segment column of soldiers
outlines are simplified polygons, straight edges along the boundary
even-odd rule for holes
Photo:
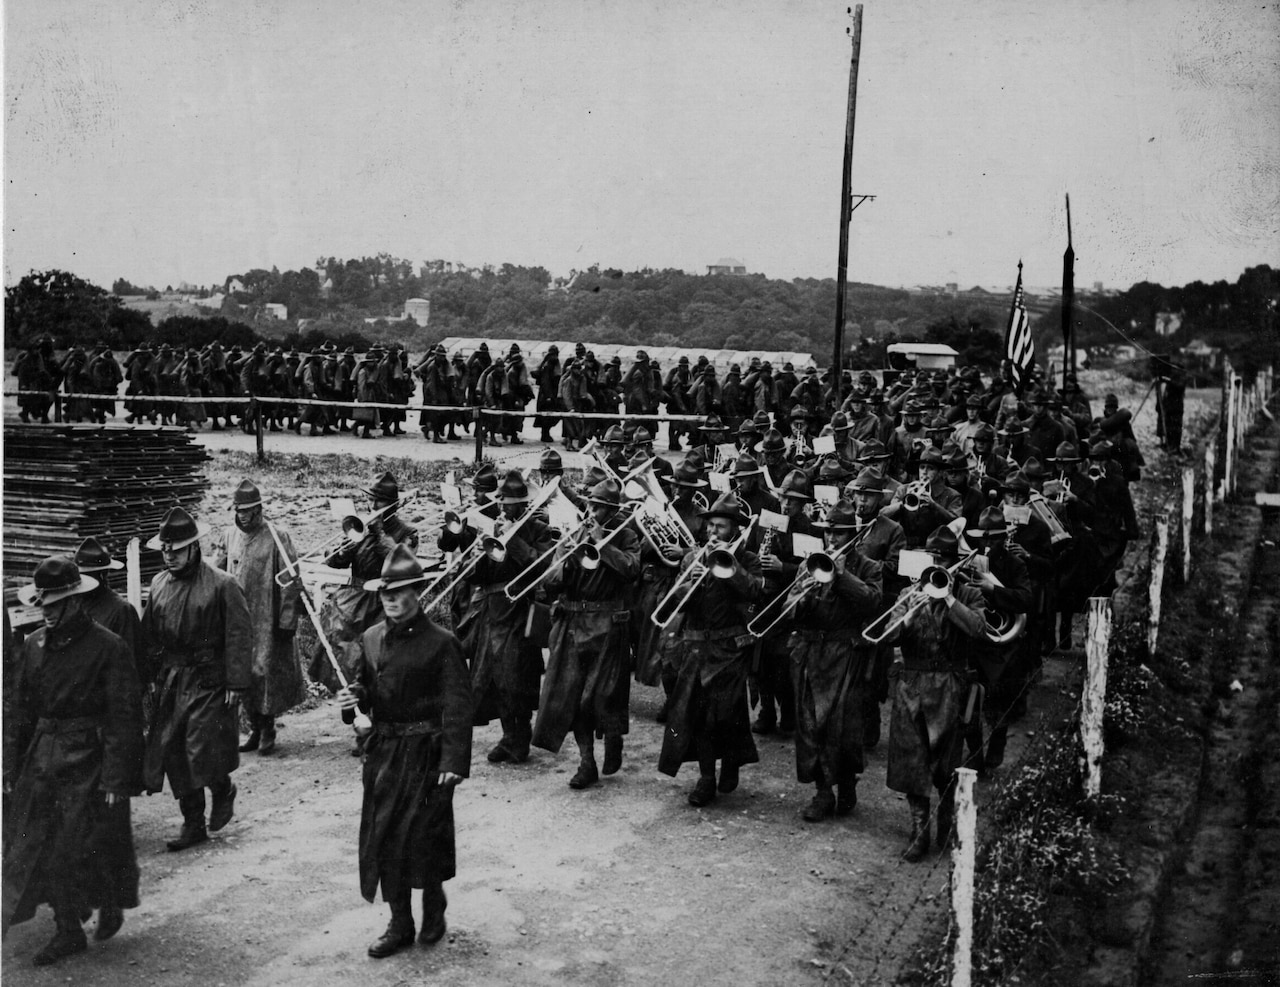
[[[170,787],[183,818],[170,850],[193,848],[234,818],[239,753],[275,751],[275,716],[297,700],[301,683],[293,643],[301,604],[324,640],[308,671],[331,686],[362,738],[364,797],[359,845],[361,892],[372,902],[380,888],[392,921],[368,952],[377,958],[444,935],[444,882],[455,874],[451,790],[468,775],[472,727],[499,719],[502,735],[486,756],[494,764],[526,762],[533,747],[555,753],[572,733],[579,759],[569,787],[587,790],[621,769],[630,722],[630,680],[663,687],[661,773],[697,764],[688,804],[702,808],[739,788],[742,768],[759,761],[756,737],[794,737],[797,780],[814,788],[802,818],[813,823],[854,812],[867,752],[881,741],[882,705],[889,703],[886,784],[908,798],[911,831],[903,857],[914,862],[950,838],[953,772],[963,761],[994,771],[1044,653],[1072,645],[1072,619],[1090,595],[1108,594],[1137,526],[1128,489],[1142,463],[1127,418],[1109,395],[1097,420],[1072,380],[1060,395],[1042,384],[1023,397],[969,373],[901,379],[885,391],[861,377],[838,403],[797,381],[795,406],[762,408],[737,424],[713,410],[690,432],[691,446],[677,466],[658,468],[651,429],[637,419],[605,429],[580,488],[565,485],[561,457],[547,448],[534,475],[476,473],[472,509],[449,518],[435,544],[451,561],[431,574],[417,560],[418,534],[398,516],[402,494],[388,473],[366,490],[373,512],[348,527],[326,563],[351,569],[351,581],[319,608],[297,581],[297,557],[286,529],[264,518],[262,493],[248,480],[233,494],[233,520],[203,558],[210,527],[174,507],[151,543],[164,559],[141,622],[95,578],[120,565],[90,538],[73,558],[46,559],[21,598],[42,608],[44,627],[26,639],[4,693],[6,825],[4,929],[50,902],[57,932],[35,959],[43,965],[87,948],[82,922],[97,908],[96,939],[110,938],[137,901],[137,870],[128,818],[129,797]],[[409,894],[422,888],[422,923],[415,923]],[[250,736],[239,741],[240,705],[248,706]],[[427,615],[449,607],[451,631]],[[143,730],[143,696],[153,712]]]

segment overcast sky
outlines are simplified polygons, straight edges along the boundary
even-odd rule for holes
[[[698,272],[725,255],[771,277],[834,277],[850,49],[846,2],[737,0],[478,0],[178,0],[10,0],[5,5],[5,284],[34,269],[62,268],[106,286],[121,275],[139,284],[212,283],[253,267],[307,267],[323,254],[344,257],[386,252],[413,260],[541,264],[557,275],[581,267],[675,267]],[[1011,284],[1021,257],[1029,285],[1057,284],[1066,234],[1063,192],[1071,192],[1077,284],[1234,280],[1247,265],[1280,263],[1280,6],[1234,0],[1115,0],[931,3],[898,0],[865,4],[852,191],[877,195],[853,214],[849,278],[883,284]]]

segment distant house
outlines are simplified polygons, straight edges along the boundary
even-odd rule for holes
[[[707,265],[707,275],[721,275],[744,276],[748,273],[744,263],[734,258],[720,258],[714,265]]]
[[[264,309],[269,316],[277,320],[287,320],[288,316],[287,306],[281,303],[268,303],[264,305]]]
[[[228,280],[225,289],[228,294],[246,291],[246,286],[240,278],[233,277]]]
[[[404,317],[412,320],[420,326],[428,326],[430,311],[430,299],[412,298],[405,301],[403,312]]]

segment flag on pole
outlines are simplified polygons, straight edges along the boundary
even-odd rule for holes
[[[1067,377],[1074,374],[1076,369],[1076,347],[1073,322],[1074,286],[1074,252],[1072,244],[1070,207],[1069,195],[1066,195],[1066,210],[1068,241],[1063,260],[1062,297],[1061,308],[1064,349],[1063,372],[1063,385],[1065,389]]]
[[[1021,394],[1024,382],[1029,374],[1034,362],[1034,351],[1030,328],[1030,321],[1024,295],[1022,279],[1022,262],[1019,260],[1017,281],[1005,337],[1005,356],[1011,362],[1014,382],[1017,393]]]

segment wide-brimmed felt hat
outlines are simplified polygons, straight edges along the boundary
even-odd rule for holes
[[[1090,459],[1109,459],[1114,449],[1115,445],[1106,439],[1102,439],[1090,445],[1088,455]]]
[[[259,489],[252,481],[245,479],[238,486],[233,494],[233,510],[239,510],[262,506],[262,501]]]
[[[1004,427],[998,430],[998,434],[1010,437],[1026,434],[1028,431],[1022,423],[1016,420],[1010,420]]]
[[[842,412],[837,412],[831,417],[830,424],[833,431],[848,431],[851,427],[847,416]]]
[[[977,394],[970,394],[965,401],[966,408],[981,408],[983,404],[981,396]]]
[[[967,456],[957,447],[948,451],[944,449],[943,454],[945,461],[945,468],[949,471],[968,470],[970,465]]]
[[[864,443],[859,452],[857,461],[862,462],[874,460],[887,460],[891,457],[882,441],[878,439],[870,439]]]
[[[389,472],[384,472],[365,492],[375,500],[395,502],[399,499],[398,483],[395,477]]]
[[[702,478],[700,468],[694,465],[687,456],[683,461],[676,465],[672,474],[668,477],[659,476],[659,480],[677,486],[699,488],[709,486],[708,481]]]
[[[518,470],[510,470],[506,474],[494,500],[501,505],[527,503],[529,499],[528,489],[525,479]]]
[[[1057,446],[1054,457],[1048,457],[1049,462],[1058,464],[1077,463],[1082,461],[1079,451],[1073,443],[1064,440]]]
[[[945,525],[937,527],[929,536],[925,544],[925,550],[939,559],[950,558],[957,558],[959,554],[959,541],[955,531]]]
[[[123,562],[112,558],[110,554],[97,538],[89,535],[76,550],[74,560],[82,573],[102,571],[116,571],[126,568]]]
[[[945,468],[946,462],[941,450],[933,446],[931,446],[923,451],[919,460],[919,465],[931,466],[939,468]]]
[[[736,494],[729,492],[721,495],[706,509],[700,512],[699,516],[703,518],[723,517],[732,520],[739,526],[750,522],[750,515]]]
[[[648,429],[643,426],[638,426],[635,430],[631,440],[633,445],[643,445],[653,443],[653,436]]]
[[[885,488],[885,480],[875,468],[867,467],[860,471],[854,480],[850,483],[849,488],[853,491],[862,491],[883,493]]]
[[[741,422],[738,431],[738,436],[741,438],[753,437],[758,439],[760,432],[754,421],[748,419]]]
[[[838,458],[832,455],[827,455],[821,462],[818,469],[817,478],[818,483],[824,485],[838,484],[848,479],[850,475],[849,471]]]
[[[1040,460],[1035,457],[1029,457],[1022,465],[1022,471],[1028,480],[1034,481],[1047,479],[1047,472]]]
[[[473,488],[478,492],[489,493],[495,492],[498,487],[498,480],[495,468],[492,463],[484,463],[472,477]]]
[[[606,506],[619,507],[622,502],[622,487],[616,479],[609,477],[598,482],[591,488],[587,499],[589,503]]]
[[[994,428],[990,424],[984,423],[975,431],[973,438],[974,443],[981,442],[994,443],[996,433]]]
[[[1030,494],[1032,487],[1026,473],[1019,469],[1011,471],[1000,484],[1001,491],[1025,494]]]
[[[98,580],[82,574],[74,559],[66,555],[53,555],[40,562],[34,570],[32,583],[20,588],[17,594],[20,601],[27,606],[40,606],[54,603],[71,596],[87,593],[97,588]]]
[[[764,435],[760,447],[762,452],[785,452],[786,448],[786,444],[781,432],[771,427]]]
[[[966,529],[965,537],[971,541],[991,538],[989,539],[1003,538],[1007,533],[1007,524],[1002,508],[991,506],[983,509],[979,516],[977,528]]]
[[[815,528],[828,530],[843,530],[854,529],[860,526],[855,504],[842,497],[829,507],[824,517],[820,520],[813,522]]]
[[[699,424],[698,430],[705,432],[723,432],[727,431],[726,426],[718,415],[712,414],[707,416],[703,422]]]
[[[790,415],[791,420],[806,420],[810,417],[810,413],[806,406],[802,404],[798,404],[792,408]]]
[[[559,473],[563,472],[563,463],[562,458],[556,450],[549,448],[545,448],[541,454],[538,468],[541,472],[554,473]]]
[[[779,497],[789,497],[806,501],[813,501],[814,497],[811,482],[806,474],[802,470],[793,469],[784,477],[778,492]]]
[[[624,445],[626,442],[626,434],[623,428],[619,425],[611,425],[605,432],[601,440],[601,444],[615,444]]]
[[[196,542],[202,537],[208,534],[212,527],[206,523],[197,521],[181,506],[170,508],[162,520],[158,534],[146,543],[147,548],[153,550],[178,550]]]
[[[762,474],[764,471],[755,458],[747,453],[743,452],[738,456],[733,465],[732,475],[738,477],[756,475]]]
[[[694,468],[700,472],[705,472],[707,466],[705,457],[701,451],[695,448],[690,448],[684,455],[682,462]]]
[[[419,561],[405,544],[398,543],[386,557],[379,577],[365,582],[363,588],[367,591],[377,591],[392,590],[427,581],[428,577]]]

